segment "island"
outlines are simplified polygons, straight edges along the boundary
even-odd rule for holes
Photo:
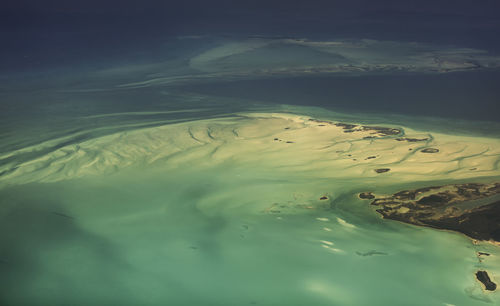
[[[470,183],[428,187],[411,190],[405,190],[397,192],[389,196],[376,196],[371,192],[363,192],[358,195],[360,199],[373,199],[370,204],[377,207],[376,211],[384,218],[421,226],[425,226],[434,228],[459,232],[475,240],[482,240],[496,244],[500,244],[500,182],[493,183]],[[476,271],[476,279],[482,283],[486,291],[495,291],[497,286],[490,278],[487,271]],[[478,256],[490,256],[484,252],[478,252]]]
[[[486,291],[495,291],[497,287],[497,285],[491,281],[491,280],[487,272],[485,271],[477,271],[476,273],[476,277],[484,286]]]
[[[470,183],[428,187],[412,190],[401,191],[389,196],[375,196],[370,205],[378,207],[376,211],[381,214],[383,218],[400,221],[412,224],[460,232],[474,239],[500,243],[500,197],[496,196],[500,193],[500,183],[496,183]],[[372,193],[364,192],[358,195],[362,199],[371,199],[367,195]]]

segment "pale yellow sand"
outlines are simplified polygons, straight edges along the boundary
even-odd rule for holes
[[[14,162],[3,166],[0,171],[6,171],[0,178],[0,184],[19,184],[31,182],[53,182],[68,179],[114,172],[131,167],[153,164],[168,168],[211,165],[222,163],[249,167],[257,163],[270,171],[286,171],[308,177],[331,179],[355,179],[360,177],[378,179],[387,182],[405,182],[446,179],[463,179],[494,176],[499,176],[500,144],[499,139],[447,135],[404,129],[406,138],[429,138],[428,141],[416,142],[396,141],[397,136],[382,137],[372,131],[357,131],[347,134],[343,128],[327,123],[311,121],[309,117],[278,113],[250,113],[228,118],[196,121],[118,133],[63,147],[38,158],[20,163],[15,162],[16,155],[25,152],[36,151],[49,145],[44,144],[4,154],[3,158],[10,156]],[[439,148],[439,153],[421,153],[421,148]],[[374,170],[380,168],[391,168],[389,172],[377,174]],[[363,137],[377,137],[367,139]]]

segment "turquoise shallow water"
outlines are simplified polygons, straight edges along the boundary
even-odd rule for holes
[[[118,173],[44,184],[35,183],[3,188],[0,206],[0,229],[1,259],[0,296],[6,305],[388,305],[482,305],[499,301],[497,295],[484,295],[472,275],[477,265],[476,250],[469,239],[458,234],[416,227],[380,219],[365,202],[356,198],[356,192],[373,182],[312,179],[287,170],[271,171],[258,164],[243,164],[227,161],[218,165],[204,164],[166,168],[157,163],[149,166],[142,165]],[[325,202],[318,199],[324,193],[331,198]]]

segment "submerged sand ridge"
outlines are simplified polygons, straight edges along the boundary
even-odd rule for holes
[[[217,41],[213,47],[202,51],[184,59],[179,69],[170,69],[160,62],[153,68],[149,65],[126,67],[135,74],[147,71],[148,79],[117,85],[118,88],[131,88],[155,86],[165,86],[209,79],[231,79],[330,74],[351,75],[397,73],[405,72],[420,73],[445,73],[459,71],[469,71],[496,68],[500,66],[500,58],[483,50],[467,48],[461,48],[420,43],[406,43],[391,41],[361,40],[314,41],[305,39],[250,37],[245,39]],[[100,76],[113,75],[123,71],[124,67],[107,69],[98,72]],[[152,68],[155,73],[151,73]]]
[[[404,182],[449,179],[463,179],[499,176],[500,143],[497,139],[457,136],[434,133],[424,133],[398,127],[374,126],[317,120],[309,117],[277,113],[247,113],[232,117],[198,121],[147,128],[100,137],[73,145],[67,145],[49,153],[30,160],[16,160],[16,154],[28,151],[37,152],[36,146],[5,154],[1,159],[10,161],[0,167],[0,184],[5,185],[35,182],[51,182],[93,175],[113,173],[122,169],[154,163],[168,167],[186,166],[195,161],[198,166],[221,163],[248,164],[256,162],[272,171],[287,171],[298,175],[329,179],[340,179],[371,178],[388,182]]]

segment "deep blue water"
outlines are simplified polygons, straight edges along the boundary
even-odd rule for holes
[[[149,0],[144,3],[130,0],[120,1],[87,1],[71,2],[60,0],[38,1],[32,0],[4,1],[0,15],[0,75],[22,71],[30,72],[72,66],[101,65],[105,62],[145,60],[167,56],[183,46],[168,44],[175,37],[186,35],[207,35],[220,37],[258,35],[270,36],[305,37],[317,39],[367,38],[380,40],[415,41],[485,49],[496,53],[500,52],[500,41],[496,38],[500,32],[500,3],[494,0],[484,0],[479,3],[464,0],[412,1],[395,1],[391,0],[373,1],[366,0],[344,1],[335,0],[291,1],[280,0],[268,1],[204,1],[200,0],[174,1]]]
[[[479,120],[500,121],[500,85],[500,72],[495,71],[487,72],[461,72],[432,75],[427,74],[354,76],[353,77],[335,76],[235,81],[231,82],[215,82],[199,85],[189,85],[189,90],[207,94],[221,95],[229,97],[241,97],[278,103],[328,107],[349,110],[357,109],[360,111],[390,113],[413,114],[417,116],[430,116]]]

